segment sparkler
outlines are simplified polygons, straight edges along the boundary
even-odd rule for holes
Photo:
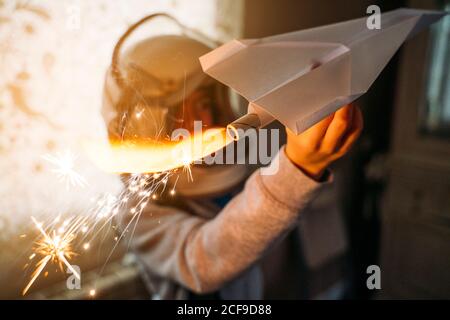
[[[42,237],[36,242],[29,259],[32,260],[38,256],[42,257],[36,264],[29,281],[23,290],[22,295],[26,294],[41,274],[48,275],[48,271],[44,271],[49,263],[56,264],[61,271],[65,267],[80,281],[80,275],[69,262],[77,254],[74,249],[76,245],[75,240],[80,233],[84,237],[78,237],[77,241],[81,241],[83,250],[88,251],[91,247],[91,243],[119,212],[124,212],[127,208],[131,218],[121,232],[122,233],[114,238],[115,243],[103,266],[105,266],[125,234],[131,230],[131,240],[140,216],[149,203],[165,192],[170,176],[180,172],[187,173],[192,178],[190,167],[191,163],[185,157],[182,168],[153,173],[142,173],[131,174],[126,183],[127,187],[118,196],[107,193],[93,200],[95,204],[88,212],[76,218],[67,219],[61,224],[57,225],[60,221],[60,216],[56,217],[49,231],[32,216],[32,221]],[[58,167],[52,171],[58,174],[61,179],[74,186],[87,186],[86,180],[73,169],[74,157],[68,150],[65,154],[57,153],[55,157],[47,154],[44,158]],[[170,188],[169,195],[174,196],[178,177],[176,177],[175,182]],[[94,288],[88,293],[91,298],[95,298],[96,292]],[[30,264],[26,263],[25,268]]]
[[[50,236],[44,229],[41,223],[38,223],[34,217],[30,217],[38,230],[41,234],[42,238],[36,242],[36,246],[33,254],[29,257],[32,259],[38,254],[44,257],[36,264],[36,268],[32,275],[30,280],[24,289],[21,295],[25,295],[29,289],[33,284],[45,268],[49,262],[56,263],[62,271],[64,264],[73,274],[78,280],[81,277],[68,261],[77,254],[72,249],[72,243],[76,236],[76,232],[84,222],[85,217],[81,217],[73,222],[67,231],[57,234],[54,229]]]
[[[120,235],[115,237],[116,242],[113,247],[110,254],[106,260],[105,266],[120,241],[129,230],[132,224],[136,223],[132,231],[134,234],[134,229],[141,214],[151,200],[155,199],[165,191],[169,179],[177,170],[151,174],[131,174],[127,182],[127,186],[118,196],[107,193],[93,200],[94,204],[91,210],[80,217],[67,219],[60,225],[54,225],[49,233],[35,218],[31,217],[34,224],[42,236],[37,242],[29,259],[33,259],[38,255],[43,257],[36,264],[30,280],[22,292],[24,296],[46,268],[50,262],[58,265],[62,271],[64,266],[68,269],[80,280],[80,274],[69,264],[70,259],[78,254],[73,250],[76,246],[75,239],[80,242],[82,248],[85,252],[91,248],[91,243],[119,212],[123,212],[127,207],[131,218]],[[171,195],[175,194],[175,185],[170,190]],[[60,216],[54,219],[54,223],[59,223]],[[80,233],[84,236],[77,238]]]
[[[75,170],[75,162],[76,158],[70,150],[66,150],[64,153],[56,152],[55,156],[48,154],[41,157],[46,160],[56,167],[50,171],[55,173],[61,181],[65,183],[67,187],[72,186],[85,187],[87,183],[84,177]]]

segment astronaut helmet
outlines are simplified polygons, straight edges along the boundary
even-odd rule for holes
[[[163,142],[170,138],[171,132],[178,128],[183,128],[193,133],[194,127],[194,121],[201,121],[203,129],[218,127],[224,127],[238,116],[237,112],[231,107],[230,98],[231,93],[228,88],[211,78],[202,71],[198,58],[212,49],[204,43],[184,35],[162,35],[144,39],[127,49],[121,56],[115,71],[112,66],[108,72],[105,82],[102,115],[106,122],[110,139],[121,140]]]
[[[194,121],[201,121],[202,131],[219,127],[225,128],[229,123],[244,113],[238,96],[227,87],[206,75],[201,68],[199,57],[212,50],[214,46],[184,33],[147,36],[121,51],[124,40],[147,17],[133,25],[119,40],[115,48],[111,65],[106,74],[103,96],[102,116],[106,123],[110,141],[131,143],[157,143],[170,145],[172,132],[176,129],[185,129],[194,134]],[[177,190],[190,197],[210,193],[217,194],[242,180],[246,174],[246,169],[242,166],[194,166],[191,174],[199,176],[193,185],[185,176],[180,176],[177,183]],[[223,175],[234,178],[223,179]]]

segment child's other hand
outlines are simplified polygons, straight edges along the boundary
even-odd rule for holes
[[[334,161],[347,153],[357,139],[361,132],[363,127],[363,121],[360,109],[356,106],[350,105],[346,105],[304,132],[299,135],[295,135],[291,130],[287,129],[287,139],[286,154],[290,160],[313,179],[319,180],[328,166]]]

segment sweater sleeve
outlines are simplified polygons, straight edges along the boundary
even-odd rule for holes
[[[197,293],[212,292],[237,276],[261,257],[269,246],[282,236],[294,225],[302,210],[312,199],[323,184],[310,179],[289,160],[282,148],[271,164],[268,171],[256,170],[247,181],[243,190],[228,203],[215,218],[208,220],[187,213],[172,207],[150,206],[144,211],[133,233],[132,245],[148,268],[158,275],[169,278]]]

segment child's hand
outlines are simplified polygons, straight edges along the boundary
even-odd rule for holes
[[[357,106],[347,105],[329,116],[299,135],[295,135],[291,130],[287,129],[287,140],[286,153],[289,159],[313,179],[319,180],[325,170],[332,162],[341,157],[350,149],[362,131],[363,125],[363,121],[361,111]]]

